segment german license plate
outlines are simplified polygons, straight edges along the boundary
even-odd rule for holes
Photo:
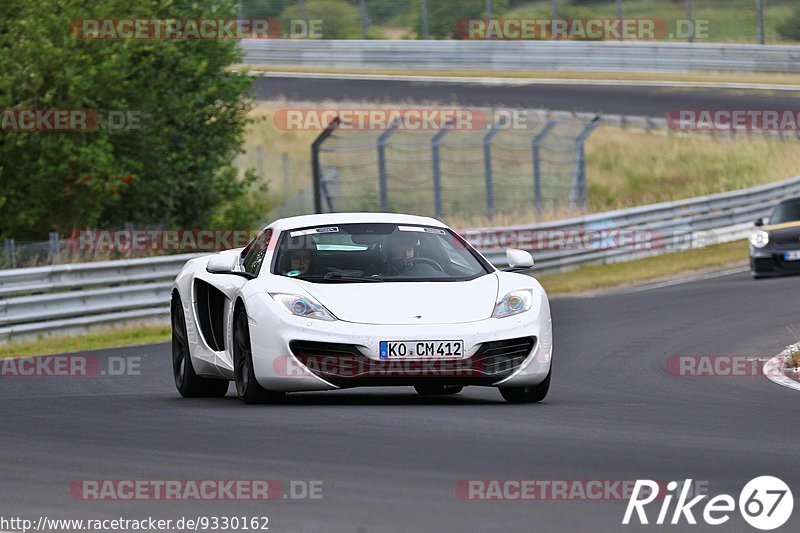
[[[785,252],[784,256],[784,260],[789,261],[793,261],[800,260],[800,250],[795,250],[797,251],[793,251]]]
[[[463,340],[429,341],[424,341],[382,341],[379,343],[380,353],[380,359],[459,359],[465,357],[464,346]]]

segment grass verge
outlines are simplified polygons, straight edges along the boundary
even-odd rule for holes
[[[635,72],[522,70],[462,69],[394,69],[360,68],[297,67],[284,65],[262,66],[237,65],[236,70],[260,72],[347,74],[414,76],[512,78],[580,80],[647,81],[682,82],[727,83],[770,85],[800,85],[800,75],[787,73],[709,72]]]
[[[704,248],[679,252],[658,256],[654,256],[627,262],[586,266],[568,272],[536,275],[536,277],[551,296],[630,286],[673,277],[697,271],[730,265],[732,267],[745,265],[747,258],[747,245],[745,241],[734,241]]]
[[[80,335],[46,337],[33,340],[17,341],[6,344],[0,345],[0,358],[55,354],[78,351],[103,349],[124,346],[165,342],[170,339],[170,325],[141,325],[136,326],[99,330]]]

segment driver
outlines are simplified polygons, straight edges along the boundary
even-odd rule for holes
[[[305,275],[313,272],[316,261],[316,253],[317,249],[316,244],[309,236],[292,237],[287,244],[287,251],[288,261],[284,261],[284,275],[292,276]]]
[[[408,271],[413,265],[412,261],[415,256],[417,240],[415,236],[404,233],[396,233],[389,237],[387,244],[387,273],[390,275],[399,275]]]

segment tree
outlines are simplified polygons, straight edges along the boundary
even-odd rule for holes
[[[228,71],[229,66],[240,61],[240,51],[235,40],[132,40],[81,39],[70,33],[70,22],[83,18],[227,18],[236,16],[236,3],[225,0],[208,0],[201,5],[171,0],[140,0],[134,4],[121,0],[3,0],[0,4],[0,109],[98,110],[101,116],[121,114],[140,123],[123,130],[109,130],[107,120],[95,131],[68,132],[0,131],[0,237],[36,240],[45,239],[48,231],[70,232],[75,229],[130,222],[139,225],[203,226],[216,211],[244,196],[248,182],[238,180],[232,163],[242,141],[251,104],[244,97],[252,86],[247,75]]]

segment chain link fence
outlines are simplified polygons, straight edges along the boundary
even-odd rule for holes
[[[516,125],[511,118],[503,117],[483,129],[459,130],[447,126],[435,131],[404,130],[394,124],[382,130],[359,130],[337,118],[314,143],[315,205],[317,212],[371,211],[405,212],[438,217],[486,215],[490,220],[498,212],[513,213],[566,209],[581,211],[587,206],[584,142],[601,121],[599,117],[584,121],[576,117],[559,119],[544,116]],[[527,118],[538,116],[526,113]]]

